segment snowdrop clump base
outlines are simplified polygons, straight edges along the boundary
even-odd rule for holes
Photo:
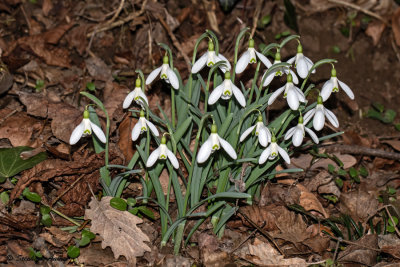
[[[326,118],[335,127],[340,126],[336,116],[323,105],[331,94],[342,89],[353,100],[354,95],[350,88],[338,79],[334,65],[336,60],[324,59],[314,63],[303,54],[303,48],[297,35],[289,36],[280,43],[272,43],[257,52],[253,38],[249,38],[248,47],[238,59],[240,41],[249,34],[246,27],[238,34],[232,64],[220,53],[218,40],[214,33],[207,30],[197,41],[194,48],[191,72],[185,84],[173,63],[173,53],[167,45],[159,44],[165,50],[162,65],[150,73],[146,79],[139,69],[134,91],[127,95],[122,107],[138,119],[131,133],[137,151],[126,166],[108,164],[108,148],[110,124],[106,109],[96,97],[88,93],[82,93],[96,104],[107,116],[106,135],[102,132],[94,109],[85,110],[84,118],[71,135],[71,145],[77,143],[80,137],[93,131],[98,136],[93,139],[96,152],[105,151],[106,164],[100,171],[104,195],[119,197],[134,175],[139,176],[143,186],[143,195],[136,198],[144,203],[152,201],[159,206],[161,225],[162,247],[171,239],[174,244],[174,252],[178,253],[183,243],[187,244],[193,234],[204,221],[211,216],[214,234],[222,235],[227,221],[238,209],[237,203],[244,205],[259,195],[262,182],[275,176],[277,164],[289,163],[294,148],[306,145],[303,140],[309,136],[312,142],[318,144],[320,140],[332,137],[341,133],[319,138],[313,130],[320,131],[324,126]],[[145,86],[149,86],[159,76],[164,87],[171,90],[171,113],[169,117],[159,105],[160,117],[149,109]],[[332,64],[331,77],[323,86],[320,94],[316,100],[309,96],[310,90],[315,90],[314,85],[308,83],[309,77],[323,64]],[[269,118],[266,111],[280,97],[286,98],[288,107],[276,118]],[[290,41],[298,41],[297,55],[288,55],[288,62],[281,61],[281,49]],[[254,75],[249,89],[235,75],[245,71],[252,64],[256,64]],[[167,192],[163,191],[159,178],[164,168],[170,173]],[[270,88],[271,81],[285,75],[287,81],[278,89]],[[208,41],[208,50],[198,57],[198,45],[204,41]],[[169,211],[171,189],[174,193],[177,210]],[[190,220],[197,221],[185,237],[185,227]],[[117,168],[125,170],[112,178],[110,170]],[[283,169],[285,173],[298,172],[302,169]],[[273,64],[268,59],[271,55],[275,59]],[[199,206],[204,206],[203,211],[198,211]]]

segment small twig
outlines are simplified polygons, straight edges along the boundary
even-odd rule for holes
[[[260,12],[262,8],[264,0],[258,0],[257,3],[257,4],[253,17],[253,25],[251,31],[251,35],[250,33],[251,38],[253,38],[258,22],[260,14]]]
[[[400,153],[386,151],[381,149],[375,149],[354,145],[332,145],[327,147],[326,148],[327,152],[337,152],[353,154],[358,155],[374,156],[384,158],[398,160],[400,160]]]
[[[337,241],[334,254],[333,259],[335,262],[339,248],[340,242],[344,240],[340,237],[337,239]]]
[[[397,235],[400,237],[400,233],[396,226],[396,225],[395,221],[394,221],[392,216],[388,209],[388,204],[387,206],[386,204],[385,209],[392,222],[393,226],[393,227],[395,230]]]
[[[31,24],[28,17],[27,16],[27,15],[23,6],[23,5],[24,4],[20,5],[21,10],[27,23],[27,25],[29,29],[30,32],[31,30]]]
[[[53,202],[52,200],[51,207],[54,206],[55,203],[64,195],[78,183],[85,175],[86,174],[82,174],[79,178],[74,181],[70,186],[59,195],[57,197]]]
[[[115,21],[111,23],[106,23],[100,26],[98,29],[88,33],[86,36],[86,37],[90,38],[93,34],[109,30],[116,27],[120,26],[134,19],[139,16],[144,12],[146,4],[147,4],[147,0],[144,0],[140,10],[131,14],[126,17],[119,20]]]
[[[14,110],[12,111],[1,119],[0,121],[0,125],[8,118],[12,116],[20,110]]]
[[[371,250],[379,252],[381,252],[381,249],[378,249],[370,247],[356,243],[351,241],[345,240],[341,238],[339,238],[329,235],[324,235],[336,241],[339,241],[350,245],[354,245],[362,248]]]
[[[110,24],[119,16],[119,15],[124,5],[125,1],[126,0],[121,0],[120,3],[120,4],[114,15],[110,20],[105,23]]]
[[[382,17],[379,15],[373,12],[363,8],[355,4],[350,3],[345,1],[339,0],[328,0],[328,2],[338,4],[352,8],[356,10],[364,13],[381,21],[387,26],[389,26],[388,22]]]
[[[283,256],[287,256],[285,254],[275,241],[274,238],[265,231],[254,222],[245,214],[238,209],[238,213],[240,214],[254,227],[263,235],[271,242],[273,243],[273,244],[277,249]]]
[[[165,21],[159,14],[154,14],[163,26],[172,40],[173,44],[179,51],[182,55],[189,69],[191,69],[191,65],[189,57],[185,54],[181,45],[168,25]]]
[[[240,244],[230,251],[229,254],[231,254],[244,244],[249,239],[259,230],[257,229],[256,229],[252,231],[244,240],[240,242]],[[266,224],[265,220],[262,225],[259,227],[263,228]]]
[[[395,43],[393,35],[394,35],[392,31],[391,36],[391,44],[394,51],[399,62],[400,62],[400,55],[397,47]]]

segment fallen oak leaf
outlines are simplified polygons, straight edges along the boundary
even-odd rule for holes
[[[125,256],[132,266],[136,266],[136,257],[142,256],[146,251],[150,252],[151,250],[145,242],[150,242],[149,237],[136,225],[143,222],[143,220],[127,211],[120,211],[115,209],[110,206],[110,201],[113,197],[105,196],[100,202],[93,198],[89,205],[90,208],[85,211],[85,219],[89,219],[92,220],[90,229],[93,233],[97,233],[103,238],[102,245],[103,249],[109,246],[113,251],[115,259],[118,259],[120,255]]]

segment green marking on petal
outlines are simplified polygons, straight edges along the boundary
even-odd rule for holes
[[[275,74],[275,76],[282,76],[283,73],[282,72],[278,70]]]
[[[167,79],[168,78],[166,74],[162,74],[161,77],[161,79]]]
[[[332,92],[339,92],[339,89],[336,87],[335,86],[332,90]]]
[[[287,97],[287,93],[284,93],[284,96],[282,97],[286,98]]]
[[[147,128],[146,127],[142,127],[141,130],[142,132],[147,131]]]
[[[84,134],[86,134],[90,135],[91,133],[92,132],[88,129],[87,128],[84,132]]]
[[[162,159],[167,159],[167,156],[165,154],[161,154],[159,158]]]
[[[256,59],[255,58],[251,58],[250,60],[250,64],[255,63],[256,63]]]
[[[215,144],[212,148],[212,150],[219,150],[219,145]]]
[[[209,67],[214,65],[214,62],[210,61],[207,65]]]
[[[227,91],[224,91],[224,95],[229,96],[231,96],[231,94],[229,90],[225,90]]]
[[[270,154],[272,155],[270,156],[276,157],[278,155],[276,154],[278,153],[274,152]]]

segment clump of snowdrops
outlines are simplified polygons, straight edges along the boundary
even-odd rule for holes
[[[93,140],[97,152],[105,151],[105,165],[100,171],[104,194],[119,198],[134,175],[140,176],[143,187],[143,196],[136,197],[143,202],[153,201],[159,206],[163,247],[171,237],[177,254],[183,242],[187,243],[192,235],[207,218],[211,217],[214,233],[222,236],[226,223],[238,208],[237,203],[250,204],[255,196],[259,195],[261,183],[277,175],[276,166],[285,162],[289,164],[294,149],[305,144],[305,138],[317,144],[322,140],[338,134],[318,138],[316,133],[322,129],[327,119],[335,128],[339,126],[338,118],[324,104],[331,94],[342,90],[353,100],[354,94],[347,85],[338,79],[333,59],[324,59],[314,63],[303,53],[300,37],[296,35],[289,36],[280,43],[272,43],[257,51],[254,41],[245,27],[239,34],[236,41],[233,65],[220,53],[218,40],[214,33],[207,30],[197,41],[194,48],[191,72],[185,84],[174,65],[172,52],[166,44],[159,44],[165,51],[162,64],[145,77],[139,69],[134,90],[128,94],[122,107],[138,119],[132,131],[132,138],[137,150],[127,166],[110,165],[108,161],[109,121],[106,109],[99,99],[88,93],[82,93],[103,110],[107,118],[106,134],[102,131],[95,111],[91,105],[85,108],[82,121],[71,134],[70,145],[77,143],[82,136],[94,133]],[[158,109],[163,116],[158,116],[149,108],[145,87],[160,79],[171,92],[171,120],[159,105]],[[308,83],[309,78],[322,64],[332,64],[330,76],[320,90]],[[286,99],[287,106],[280,115],[272,119],[267,116],[268,109],[278,97]],[[235,79],[237,74],[242,73],[251,64],[256,64],[255,71],[250,88],[246,88],[240,80]],[[289,42],[298,42],[297,51],[287,62],[281,61],[281,49]],[[167,192],[163,191],[159,179],[164,167],[169,172],[169,181]],[[271,81],[282,76],[287,80],[280,88],[270,88]],[[177,210],[169,211],[170,193],[173,188]],[[208,42],[208,50],[199,56],[197,50],[200,42]],[[197,220],[188,234],[183,236],[188,220]],[[242,38],[249,47],[239,56],[239,45]],[[114,177],[109,177],[111,168],[119,168],[125,170]],[[308,98],[311,89],[319,92],[317,99]],[[303,171],[300,169],[283,169],[285,173]],[[203,204],[206,208],[199,212],[198,208]]]

